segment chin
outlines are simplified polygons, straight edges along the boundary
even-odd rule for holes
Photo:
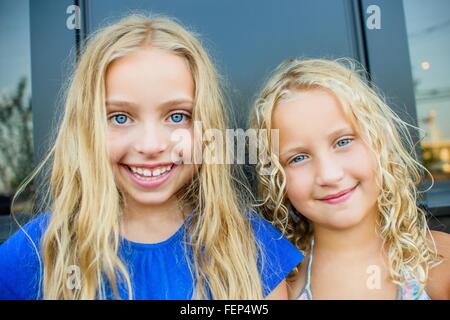
[[[140,203],[148,205],[158,205],[166,203],[169,199],[170,197],[162,195],[161,196],[149,197],[145,197],[136,200],[140,202]]]
[[[138,195],[128,194],[129,199],[133,202],[142,205],[146,205],[150,206],[159,205],[166,203],[169,199],[170,198],[168,195],[162,194],[148,194]]]
[[[360,224],[364,217],[359,215],[348,213],[350,214],[341,215],[337,215],[330,220],[328,221],[328,225],[334,229],[347,229],[352,228]]]

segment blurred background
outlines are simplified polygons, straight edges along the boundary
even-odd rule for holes
[[[429,224],[433,229],[450,232],[450,3],[446,0],[246,0],[145,0],[0,0],[0,242],[4,241],[17,227],[10,215],[11,200],[19,185],[45,154],[51,134],[61,113],[64,86],[86,37],[98,28],[131,12],[140,11],[159,13],[174,17],[198,33],[224,78],[237,125],[244,128],[252,99],[272,69],[287,57],[321,57],[326,58],[351,57],[361,62],[369,72],[371,78],[384,93],[388,102],[404,120],[421,129],[419,133],[413,134],[421,160],[434,177],[434,186],[424,193],[418,204],[430,212]],[[24,223],[29,217],[37,186],[32,185],[18,201],[18,219]],[[421,190],[429,189],[430,181],[426,176]]]

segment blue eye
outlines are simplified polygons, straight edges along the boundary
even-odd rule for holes
[[[342,147],[348,145],[352,140],[353,139],[346,138],[344,139],[342,139],[338,141],[336,145],[340,147]]]
[[[299,155],[295,157],[291,160],[291,163],[298,163],[308,158],[307,157],[306,155]]]
[[[112,118],[117,124],[121,125],[126,123],[128,119],[128,116],[127,116],[123,114],[116,114],[118,115],[114,115]]]
[[[175,123],[180,123],[186,116],[185,114],[181,113],[172,113],[174,114],[170,115],[170,119]]]

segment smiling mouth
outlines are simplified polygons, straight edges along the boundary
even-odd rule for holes
[[[157,180],[158,179],[167,175],[174,169],[175,165],[173,162],[172,164],[164,166],[161,166],[153,169],[124,165],[130,172],[134,176],[139,179],[145,181]]]
[[[351,197],[351,196],[356,188],[358,187],[359,183],[353,187],[342,191],[332,195],[327,196],[323,198],[317,199],[320,201],[330,204],[336,204],[344,202]]]

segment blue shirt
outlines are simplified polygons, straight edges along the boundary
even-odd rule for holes
[[[133,290],[134,299],[192,299],[194,285],[188,263],[188,257],[185,253],[185,225],[188,220],[168,239],[162,242],[154,244],[137,243],[121,238],[121,245],[119,251],[119,255],[129,271]],[[40,264],[42,260],[40,242],[48,224],[50,214],[41,214],[23,227],[30,238],[20,229],[0,246],[0,299],[42,299],[42,282],[40,272]],[[269,222],[255,214],[250,219],[256,240],[261,252],[258,258],[258,266],[264,290],[264,295],[268,295],[287,275],[292,269],[302,261],[303,255],[276,229]],[[125,286],[119,284],[119,294],[121,298],[127,298],[127,291]],[[106,285],[106,298],[115,299],[111,289]],[[68,269],[68,278],[71,274]],[[41,259],[38,259],[38,252]]]

